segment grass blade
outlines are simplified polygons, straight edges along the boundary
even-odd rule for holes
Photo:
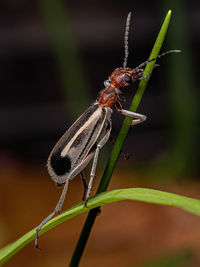
[[[171,193],[161,191],[157,190],[142,188],[130,188],[126,189],[119,189],[101,193],[93,197],[88,201],[88,205],[89,209],[93,209],[106,204],[123,200],[132,200],[150,203],[170,206],[177,207],[196,215],[200,216],[200,200],[195,199]],[[34,228],[16,241],[0,250],[0,266],[4,263],[26,245],[32,241],[35,237],[35,228]],[[84,207],[84,203],[82,202],[57,216],[51,220],[41,229],[40,234],[41,235],[58,225],[84,212],[88,211],[88,208]]]

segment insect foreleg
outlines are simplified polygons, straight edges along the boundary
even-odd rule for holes
[[[141,114],[126,110],[122,109],[117,108],[119,109],[116,110],[122,114],[122,115],[134,118],[131,123],[131,126],[138,124],[146,120],[147,117],[145,115]]]
[[[90,181],[89,179],[88,189],[86,197],[85,206],[87,206],[87,203],[89,199],[91,191],[93,180],[96,172],[96,168],[99,154],[100,149],[103,147],[108,140],[110,136],[111,129],[109,129],[106,133],[106,134],[97,145],[97,149],[96,147],[94,158],[92,167],[90,175]]]
[[[64,186],[62,193],[58,202],[55,209],[49,216],[44,219],[36,229],[35,243],[35,247],[38,248],[38,237],[39,239],[38,233],[44,224],[45,225],[56,213],[60,212],[62,206],[65,199],[66,194],[68,186],[69,180],[70,179],[67,179]]]

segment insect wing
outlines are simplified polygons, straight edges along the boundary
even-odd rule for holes
[[[59,182],[65,182],[68,176],[73,170],[88,154],[92,148],[95,149],[96,141],[101,133],[103,127],[106,120],[106,116],[107,114],[105,109],[95,104],[93,104],[83,113],[67,131],[61,138],[55,146],[52,151],[47,162],[47,167],[50,175],[54,181]]]

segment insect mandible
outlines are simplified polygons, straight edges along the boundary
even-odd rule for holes
[[[127,16],[124,41],[125,47],[125,53],[123,67],[117,68],[112,72],[104,83],[105,88],[97,95],[96,102],[89,106],[88,108],[74,123],[65,133],[57,143],[50,154],[47,163],[47,168],[51,177],[55,182],[58,187],[64,185],[62,193],[54,211],[46,218],[41,223],[36,229],[35,245],[38,249],[38,233],[42,227],[44,225],[57,213],[59,213],[64,202],[69,182],[71,180],[80,173],[84,188],[84,199],[86,204],[90,196],[93,179],[95,175],[98,158],[100,149],[109,141],[112,125],[111,121],[112,109],[113,106],[120,114],[133,118],[131,125],[132,126],[142,122],[146,120],[146,116],[138,113],[122,109],[121,102],[123,98],[120,88],[128,86],[137,80],[141,80],[145,78],[150,74],[143,76],[144,68],[148,63],[168,54],[182,52],[179,50],[171,50],[161,54],[155,58],[145,61],[135,68],[127,68],[128,54],[128,40],[131,16],[131,11]],[[93,157],[93,162],[88,187],[82,170],[85,168]]]

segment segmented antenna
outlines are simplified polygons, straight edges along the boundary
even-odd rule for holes
[[[128,49],[128,42],[129,32],[131,17],[131,12],[129,12],[127,18],[125,30],[124,44],[125,50],[125,54],[123,64],[123,68],[126,68],[127,66],[129,52]]]
[[[170,50],[168,51],[163,53],[152,59],[146,61],[142,63],[138,66],[136,67],[134,71],[138,71],[136,70],[139,69],[144,66],[148,64],[150,62],[155,61],[155,60],[164,56],[168,54],[175,53],[179,53],[182,51],[180,50]]]

